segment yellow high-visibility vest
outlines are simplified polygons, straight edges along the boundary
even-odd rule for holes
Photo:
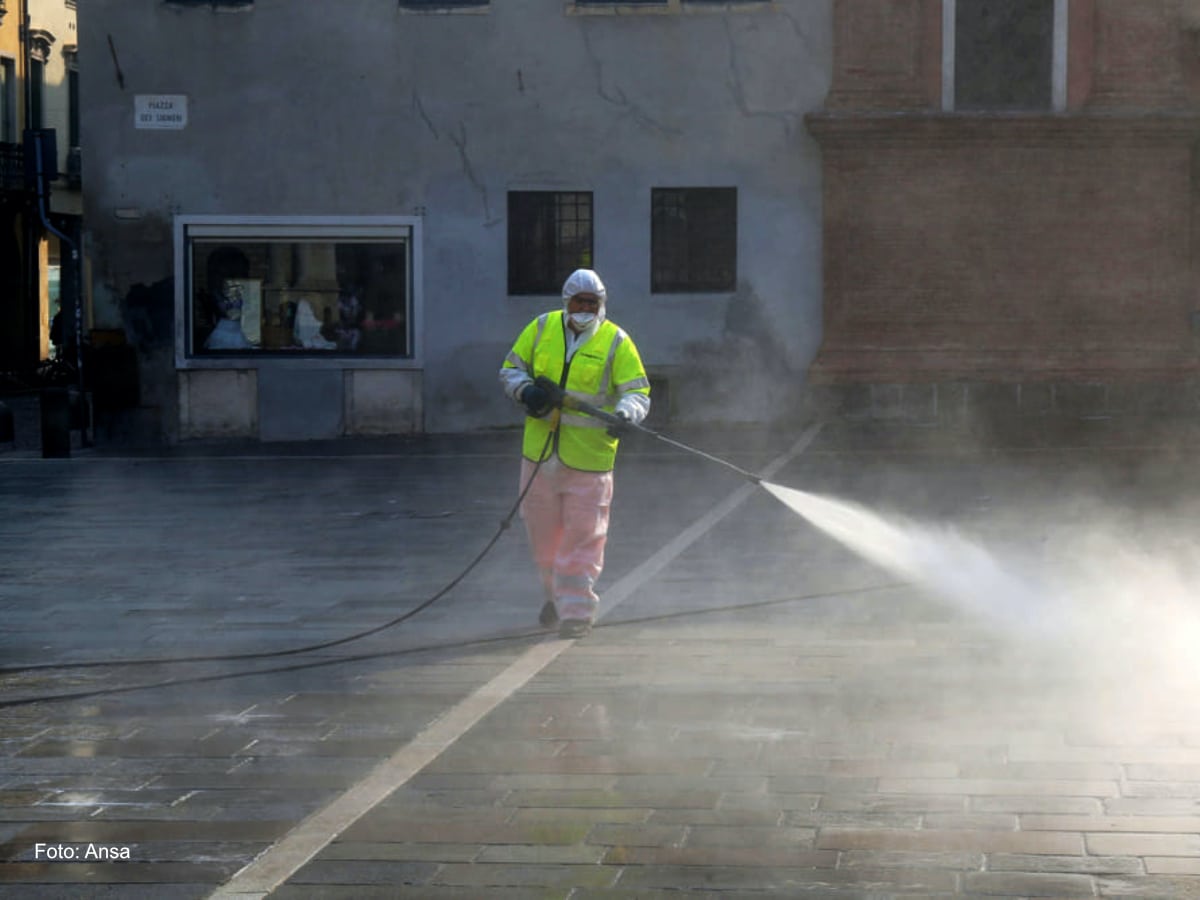
[[[606,319],[586,342],[577,348],[568,365],[562,311],[552,311],[536,318],[521,333],[505,361],[504,366],[522,369],[532,377],[545,376],[564,388],[568,395],[611,413],[622,392],[650,393],[650,385],[638,352],[631,338],[619,327]],[[583,413],[564,408],[540,419],[526,416],[522,455],[535,463],[545,447],[545,459],[556,453],[566,466],[585,471],[603,472],[612,470],[619,441],[607,435],[605,423]],[[551,441],[546,441],[556,427],[558,432]]]

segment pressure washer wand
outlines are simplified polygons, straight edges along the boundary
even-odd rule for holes
[[[564,392],[562,396],[562,405],[569,409],[584,413],[608,424],[634,429],[684,451],[721,465],[732,470],[755,484],[761,484],[761,477],[728,461],[668,437],[659,432],[637,423],[633,423],[621,417],[591,405]]]
[[[728,461],[668,437],[661,433],[637,424],[625,422],[626,425],[651,436],[661,441],[684,451],[727,467],[757,485],[762,483],[762,478],[758,475],[740,467]]]

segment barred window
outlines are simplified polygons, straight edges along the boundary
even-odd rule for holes
[[[566,278],[577,268],[593,268],[593,197],[591,192],[513,191],[508,194],[508,294],[558,294]]]
[[[687,292],[721,292],[735,289],[737,273],[737,188],[654,188],[652,192],[651,231],[651,292],[656,293]]]

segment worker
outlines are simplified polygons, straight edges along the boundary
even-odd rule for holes
[[[650,409],[650,383],[632,338],[606,316],[606,288],[598,275],[590,269],[578,269],[567,278],[562,289],[563,308],[541,314],[524,328],[500,369],[500,380],[507,395],[525,410],[520,488],[527,491],[520,507],[545,592],[538,622],[548,630],[557,625],[561,638],[583,637],[590,631],[599,601],[594,587],[602,569],[613,489],[613,468],[620,436],[644,419]],[[569,407],[572,397],[616,416],[611,425]],[[540,375],[553,384],[534,383]]]

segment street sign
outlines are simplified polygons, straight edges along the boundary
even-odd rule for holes
[[[186,95],[135,95],[134,100],[134,121],[136,129],[158,129],[177,130],[185,128],[188,120]]]

